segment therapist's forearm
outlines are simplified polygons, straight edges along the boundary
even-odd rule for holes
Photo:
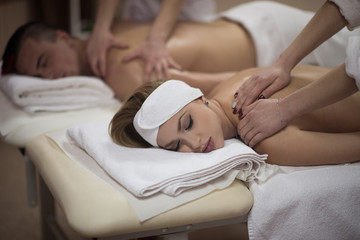
[[[327,1],[317,12],[314,16],[288,48],[282,53],[276,63],[280,63],[288,72],[306,56],[325,41],[331,37],[347,25],[347,22],[340,12],[336,5]]]
[[[355,81],[346,74],[345,70],[345,66],[344,64],[332,70],[328,73],[318,80],[296,91],[284,98],[280,100],[279,105],[284,122],[289,122],[290,120],[309,112],[339,101],[349,96],[358,91]]]
[[[98,0],[98,5],[96,19],[94,27],[94,31],[99,32],[110,30],[111,22],[112,24],[115,14],[116,10],[119,0],[100,0],[99,2]]]
[[[157,41],[166,42],[172,31],[173,27],[174,27],[183,4],[184,0],[163,0],[162,3],[160,10],[152,26],[148,36],[148,41]]]

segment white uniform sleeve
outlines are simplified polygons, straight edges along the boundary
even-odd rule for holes
[[[347,21],[348,22],[348,26],[347,26],[349,30],[352,30],[360,26],[360,1],[358,0],[328,0],[331,2],[335,3],[339,8],[341,13]]]
[[[349,39],[347,48],[346,67],[346,72],[349,77],[354,78],[354,79],[359,90],[360,90],[360,36],[354,36]]]

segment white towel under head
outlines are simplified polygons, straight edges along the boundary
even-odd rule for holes
[[[208,153],[182,153],[169,151],[157,148],[128,148],[117,145],[112,141],[108,133],[108,127],[109,121],[103,121],[103,122],[89,123],[76,126],[67,130],[67,135],[71,142],[83,149],[113,178],[122,185],[130,192],[138,197],[146,197],[154,194],[160,192],[173,196],[177,196],[184,191],[208,182],[221,176],[233,169],[240,169],[237,178],[246,181],[251,181],[256,179],[262,181],[268,177],[263,167],[267,156],[258,154],[249,147],[235,139],[225,141],[225,147]]]
[[[54,80],[50,80],[34,77],[15,74],[8,74],[0,77],[0,86],[3,91],[14,103],[28,112],[47,111],[63,111],[86,108],[100,105],[110,103],[114,101],[114,94],[111,88],[105,84],[102,80],[94,77],[84,76],[78,76],[62,78]]]

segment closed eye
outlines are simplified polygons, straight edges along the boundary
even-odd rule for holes
[[[185,129],[186,131],[190,130],[193,124],[193,121],[191,115],[189,115],[189,123],[187,127]]]
[[[47,54],[42,62],[41,66],[42,68],[46,68],[48,63],[48,57]]]

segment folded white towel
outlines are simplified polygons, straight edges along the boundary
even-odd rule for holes
[[[160,192],[173,196],[177,196],[184,191],[208,182],[223,175],[233,169],[240,169],[239,173],[237,177],[244,181],[250,181],[256,179],[262,180],[268,176],[264,167],[267,156],[258,154],[249,147],[235,139],[225,141],[225,147],[208,153],[182,153],[169,151],[157,148],[140,149],[138,148],[128,148],[117,145],[112,141],[108,133],[108,129],[109,121],[101,121],[103,122],[90,123],[79,125],[68,129],[67,135],[70,140],[83,149],[103,167],[105,171],[129,191],[138,197],[146,197],[154,194]]]
[[[29,112],[44,111],[62,111],[78,109],[102,105],[114,101],[114,94],[110,87],[105,84],[102,80],[94,77],[80,76],[69,77],[53,80],[48,80],[40,78],[20,75],[16,74],[9,74],[0,77],[0,86],[4,93],[17,105]]]
[[[358,88],[360,91],[360,36],[354,36],[349,39],[346,54],[347,52],[346,65],[346,72],[348,76],[352,77],[355,81]]]

